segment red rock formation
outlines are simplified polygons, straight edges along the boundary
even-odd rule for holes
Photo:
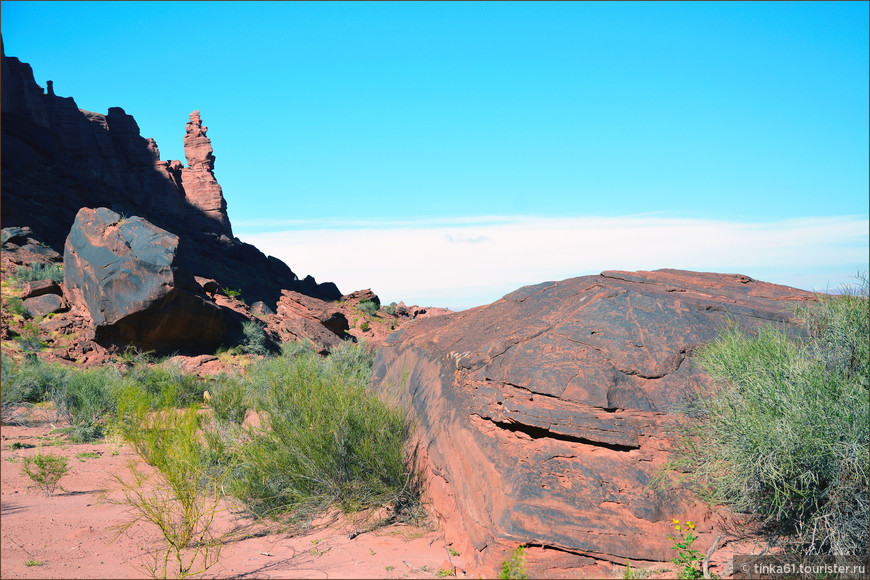
[[[190,115],[190,120],[186,125],[186,133],[184,139],[185,153],[189,166],[181,171],[181,180],[187,202],[198,209],[218,227],[217,232],[232,238],[232,233],[227,211],[227,206],[220,187],[213,174],[215,160],[210,140],[206,135],[208,128],[202,125],[199,111],[193,111]]]
[[[748,331],[768,322],[789,328],[791,302],[813,300],[812,293],[757,281],[745,276],[662,270],[653,272],[610,272],[522,288],[487,306],[414,322],[388,338],[375,363],[372,388],[390,397],[402,397],[418,423],[417,437],[432,507],[444,527],[446,538],[484,575],[495,575],[500,564],[520,542],[532,545],[527,558],[533,575],[537,563],[561,567],[569,571],[603,560],[623,564],[627,560],[668,561],[673,555],[667,534],[673,531],[671,518],[697,521],[701,546],[709,546],[714,534],[707,511],[680,494],[669,495],[646,485],[668,458],[675,418],[693,392],[706,385],[707,377],[693,364],[692,354],[698,346],[716,337],[729,318]]]
[[[241,289],[247,302],[263,301],[266,306],[274,310],[282,289],[289,289],[326,300],[336,300],[342,295],[333,283],[318,284],[310,275],[301,280],[286,264],[233,237],[223,194],[214,176],[214,154],[198,113],[194,112],[186,126],[185,151],[190,167],[184,168],[180,161],[162,162],[156,141],[141,137],[136,121],[120,107],[111,107],[105,115],[81,110],[72,98],[58,96],[51,86],[47,94],[34,80],[30,65],[2,54],[2,180],[3,208],[0,227],[29,226],[40,240],[60,252],[78,211],[83,207],[106,207],[129,216],[139,216],[180,237],[179,260],[194,274],[217,280],[221,285]]]

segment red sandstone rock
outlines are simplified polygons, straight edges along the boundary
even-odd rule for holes
[[[445,536],[484,575],[495,575],[499,565],[519,543],[530,543],[529,570],[542,558],[569,572],[602,560],[621,564],[627,560],[668,561],[673,555],[667,534],[672,531],[672,518],[696,521],[700,546],[709,546],[715,534],[709,511],[682,494],[668,495],[646,485],[667,459],[672,443],[669,432],[691,393],[707,384],[706,375],[693,364],[692,352],[717,336],[730,318],[749,331],[767,322],[790,328],[792,302],[814,300],[811,293],[757,281],[744,276],[661,270],[653,272],[610,272],[522,288],[487,306],[414,322],[388,338],[375,363],[372,388],[390,397],[399,395],[417,420],[417,445],[434,513],[444,526]]]
[[[380,306],[381,304],[379,297],[370,289],[361,290],[355,291],[347,295],[342,296],[340,300],[349,302],[355,305],[367,301],[372,302]]]
[[[199,111],[193,111],[186,126],[186,134],[184,138],[185,153],[189,166],[181,171],[181,179],[187,201],[202,212],[206,219],[211,220],[217,227],[217,232],[232,237],[232,232],[226,209],[226,202],[222,194],[222,190],[213,173],[215,160],[210,140],[206,136],[208,128],[202,125]]]

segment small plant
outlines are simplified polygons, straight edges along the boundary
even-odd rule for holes
[[[40,329],[38,325],[32,322],[30,322],[23,327],[20,340],[22,349],[28,352],[37,352],[42,350],[47,345],[40,339]]]
[[[520,544],[514,551],[509,559],[506,559],[502,564],[502,568],[497,578],[504,580],[527,580],[529,577],[525,565],[526,554],[525,553],[525,544]]]
[[[101,457],[100,453],[94,452],[83,452],[76,455],[76,457],[79,461],[84,462],[88,459],[97,459]]]
[[[382,306],[382,310],[391,316],[395,316],[396,314],[396,303],[394,302],[390,304],[383,307]]]
[[[23,302],[20,298],[16,297],[12,297],[7,300],[7,307],[10,312],[14,315],[24,317],[27,313],[25,306],[24,308]]]
[[[28,476],[43,492],[47,496],[53,495],[55,490],[58,486],[60,480],[69,470],[67,458],[47,454],[37,453],[35,456],[25,458],[22,472]]]
[[[226,287],[222,289],[226,295],[231,298],[239,298],[242,294],[242,293],[241,289],[233,289]]]
[[[448,551],[451,556],[456,557],[460,555],[460,553],[456,550],[452,548],[449,548]]]
[[[452,569],[442,568],[436,571],[436,576],[440,578],[448,577],[454,575],[454,571]]]
[[[360,330],[364,332],[368,331],[370,328],[369,322],[365,321],[360,326]]]
[[[45,562],[40,561],[32,559],[25,561],[24,565],[28,567],[40,566],[44,564]]]
[[[32,448],[35,446],[33,445],[28,443],[18,442],[13,442],[10,446],[10,450],[14,450]]]
[[[677,551],[677,556],[674,557],[673,562],[682,568],[678,573],[678,578],[685,579],[695,579],[703,577],[703,573],[700,567],[703,561],[704,557],[701,553],[693,548],[693,542],[699,538],[693,532],[695,528],[693,522],[687,521],[684,527],[688,528],[688,536],[684,535],[683,527],[677,519],[674,519],[675,530],[680,533],[678,538],[668,533],[668,538],[675,543],[672,549]]]
[[[379,305],[375,302],[366,300],[361,302],[356,307],[363,312],[370,315],[374,315],[379,309]]]
[[[391,565],[384,566],[386,571],[390,571],[394,569],[395,567]]]

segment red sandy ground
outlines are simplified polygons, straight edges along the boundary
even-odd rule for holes
[[[153,560],[159,538],[157,530],[140,523],[117,537],[116,526],[130,520],[124,506],[100,501],[101,491],[115,487],[111,474],[124,474],[130,461],[139,459],[125,444],[112,440],[74,445],[54,429],[62,425],[48,421],[54,412],[27,410],[22,408],[11,416],[4,411],[5,422],[0,431],[0,578],[149,578],[144,562]],[[341,520],[302,535],[291,536],[275,532],[226,543],[218,562],[200,577],[207,578],[438,578],[452,571],[459,577],[478,577],[477,571],[466,572],[466,559],[452,551],[435,525],[424,527],[396,524],[350,538],[350,533],[360,527]],[[22,472],[22,459],[40,451],[69,458],[70,471],[62,478],[54,496],[46,497]],[[577,571],[529,569],[531,577],[624,578],[625,568],[619,565],[600,565]],[[732,539],[711,557],[711,571],[724,578],[731,576],[727,565],[734,553],[759,553],[759,544]],[[677,567],[669,563],[652,563],[641,567],[633,566],[634,578],[676,578]],[[252,522],[228,510],[216,522],[220,530],[248,525]],[[15,442],[35,447],[11,449]],[[121,493],[114,490],[107,497],[120,499]],[[97,454],[97,459],[80,455],[84,453]],[[264,528],[253,527],[249,530],[264,532]]]
[[[52,434],[53,426],[47,422],[32,422],[23,426],[4,424],[0,430],[0,476],[0,504],[2,511],[0,573],[4,578],[146,578],[151,576],[142,565],[150,556],[146,550],[157,548],[157,529],[138,524],[113,542],[116,533],[114,527],[128,520],[124,506],[98,501],[101,491],[115,486],[109,474],[123,474],[135,454],[125,445],[104,441],[86,444],[70,444],[62,435]],[[353,527],[348,523],[338,523],[301,536],[290,537],[278,533],[232,542],[223,547],[219,561],[201,577],[210,578],[437,578],[439,569],[465,565],[461,557],[451,556],[436,527],[423,528],[397,524],[348,539]],[[21,459],[40,451],[69,458],[70,471],[60,480],[60,487],[52,497],[46,497],[22,472]],[[239,516],[227,513],[219,523],[224,527],[248,523]],[[10,449],[15,442],[36,446],[23,449]],[[83,453],[97,453],[99,458],[76,457]],[[109,497],[122,497],[116,490]],[[41,564],[25,566],[30,560]]]

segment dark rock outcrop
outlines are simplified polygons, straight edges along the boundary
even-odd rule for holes
[[[610,272],[521,288],[488,306],[414,322],[391,336],[375,361],[372,389],[400,399],[417,421],[416,437],[433,509],[443,525],[447,539],[485,574],[492,574],[518,543],[528,543],[530,570],[545,547],[550,567],[555,553],[565,571],[599,562],[666,561],[673,556],[667,534],[673,531],[671,518],[696,520],[703,544],[710,545],[711,523],[705,509],[647,485],[667,458],[675,416],[708,380],[690,358],[697,347],[714,338],[730,319],[749,331],[766,322],[790,328],[792,302],[813,300],[811,293],[753,280],[744,276],[661,270],[653,272]]]
[[[19,297],[23,300],[49,294],[62,295],[62,291],[59,285],[52,280],[40,280],[26,283],[23,288]]]
[[[156,227],[140,217],[125,218],[106,208],[81,208],[66,241],[64,256],[64,284],[70,301],[78,308],[87,312],[94,325],[95,337],[101,343],[133,344],[139,347],[161,351],[176,349],[214,349],[224,338],[226,330],[221,309],[202,295],[192,276],[179,268],[177,262],[178,236]]]
[[[34,318],[63,311],[68,307],[61,295],[47,293],[43,294],[23,300],[23,305],[28,315]]]

